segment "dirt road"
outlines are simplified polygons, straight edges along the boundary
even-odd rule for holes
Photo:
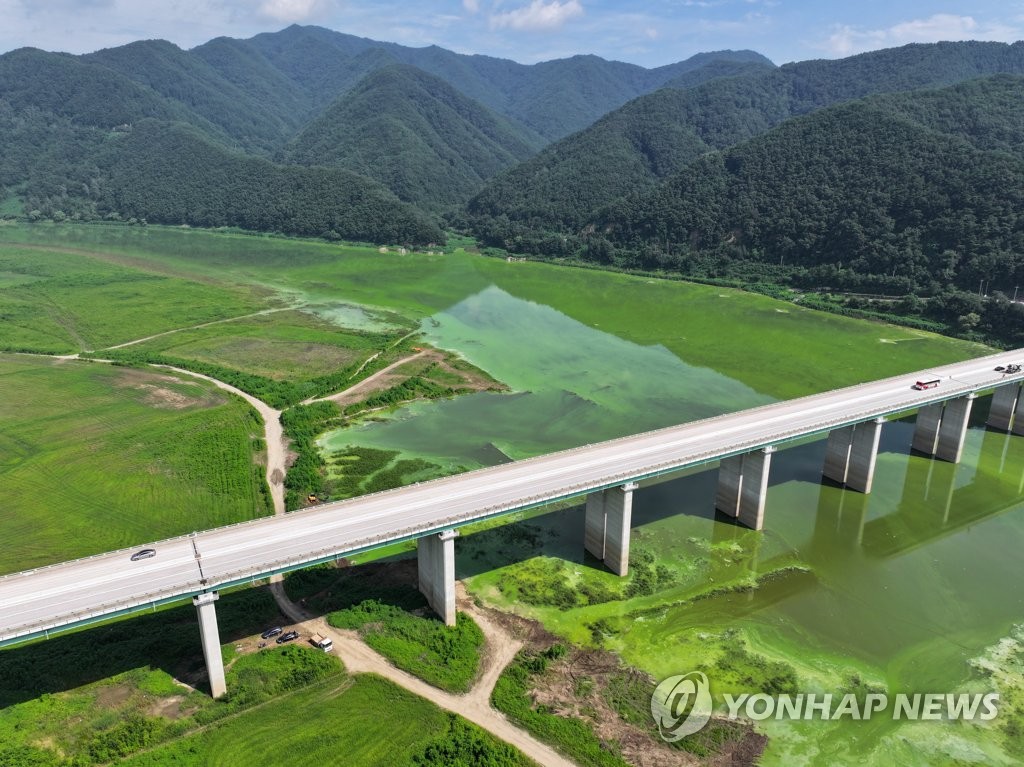
[[[322,618],[314,617],[288,599],[280,582],[271,583],[271,589],[281,609],[302,632],[319,633],[332,639],[335,653],[341,657],[349,671],[356,673],[375,673],[447,710],[457,714],[476,724],[498,738],[514,746],[543,767],[575,767],[574,763],[514,724],[490,705],[490,696],[497,678],[521,645],[502,629],[465,603],[460,604],[460,609],[468,609],[484,632],[486,645],[482,671],[473,688],[467,694],[457,695],[440,690],[396,667],[361,641],[356,633],[333,628]]]
[[[300,403],[306,405],[318,401],[329,400],[341,404],[348,404],[348,401],[355,401],[360,395],[369,393],[375,389],[381,378],[385,377],[398,367],[404,364],[422,357],[433,350],[423,350],[410,356],[400,359],[350,387],[341,391],[324,397],[310,398]]]
[[[192,377],[208,381],[220,388],[242,397],[259,412],[264,424],[264,438],[266,445],[266,477],[271,493],[275,515],[285,514],[284,489],[283,484],[287,468],[286,443],[280,419],[281,411],[275,409],[251,395],[231,385],[209,376],[184,369],[165,365],[152,365],[150,366],[171,370]]]

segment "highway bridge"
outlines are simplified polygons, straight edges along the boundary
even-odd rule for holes
[[[719,461],[715,507],[755,530],[763,528],[766,490],[772,455],[781,446],[816,435],[829,437],[823,475],[859,492],[870,492],[882,425],[887,417],[918,410],[913,448],[947,461],[959,462],[974,398],[981,393],[994,390],[988,423],[994,428],[1024,434],[1024,371],[1005,372],[1007,364],[1024,362],[1024,348],[599,443],[295,512],[143,545],[156,551],[154,557],[132,562],[131,557],[141,546],[0,577],[0,647],[191,597],[196,605],[213,696],[226,691],[214,608],[218,590],[402,541],[417,540],[420,588],[433,608],[449,623],[454,623],[454,540],[463,525],[567,499],[586,496],[584,546],[614,572],[625,576],[628,564],[632,497],[637,481]],[[918,382],[937,382],[933,388],[914,388]]]

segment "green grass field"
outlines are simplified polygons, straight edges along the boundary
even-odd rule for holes
[[[0,651],[0,760],[2,767],[85,767],[113,762],[135,765],[245,765],[268,762],[283,767],[335,762],[340,754],[354,766],[479,764],[483,760],[495,767],[527,767],[529,760],[475,727],[376,676],[346,676],[338,659],[299,643],[257,650],[257,632],[281,619],[269,590],[263,587],[226,591],[218,603],[218,620],[227,666],[228,696],[215,701],[205,692],[202,657],[193,606],[185,604],[43,641]]]
[[[228,287],[177,278],[106,262],[81,253],[29,248],[0,243],[0,318],[0,349],[62,353],[98,349],[171,329],[249,313],[265,307],[267,303],[250,287]]]
[[[371,356],[395,341],[409,329],[389,333],[345,330],[313,314],[295,310],[289,310],[239,319],[210,326],[177,332],[123,348],[122,353],[154,354],[218,365],[278,381],[300,382],[335,373],[339,370],[362,364]],[[101,356],[119,356],[116,351]]]
[[[254,440],[263,436],[258,416],[247,404],[201,381],[168,374],[82,362],[61,362],[32,357],[0,355],[0,478],[5,500],[0,510],[0,572],[10,572],[261,516],[269,512],[261,468],[253,460]]]
[[[318,302],[342,300],[396,312],[412,320],[430,316],[493,284],[519,298],[546,304],[583,323],[643,345],[662,344],[691,364],[709,367],[774,397],[790,397],[985,353],[980,345],[908,329],[817,312],[790,303],[731,289],[530,262],[510,263],[460,252],[444,255],[379,253],[374,249],[281,238],[158,227],[60,226],[0,225],[0,242],[84,248],[108,254],[108,258],[193,280],[209,280],[274,291],[293,301]]]
[[[122,762],[133,767],[185,767],[274,765],[280,767],[305,767],[309,765],[342,763],[354,767],[388,767],[413,764],[442,767],[489,765],[493,767],[523,767],[533,764],[520,753],[464,721],[447,714],[435,706],[377,676],[363,675],[353,678],[323,682],[193,736]]]

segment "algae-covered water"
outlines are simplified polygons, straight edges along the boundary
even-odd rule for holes
[[[892,693],[998,689],[1006,705],[990,726],[945,722],[838,721],[768,722],[757,725],[771,737],[764,764],[1018,764],[1024,749],[1024,621],[1024,438],[987,431],[982,425],[988,402],[980,398],[962,463],[956,466],[908,454],[912,421],[886,424],[873,493],[865,496],[821,483],[822,441],[782,449],[774,457],[763,533],[739,528],[713,513],[715,467],[640,489],[635,498],[632,577],[620,580],[582,552],[582,509],[564,509],[465,535],[457,542],[458,573],[484,601],[537,617],[552,629],[576,641],[609,647],[658,678],[697,669],[707,672],[715,692],[888,690]],[[386,418],[322,437],[327,451],[354,445],[392,449],[453,471],[528,456],[982,354],[979,347],[906,329],[826,315],[739,291],[531,263],[508,264],[463,253],[441,256],[380,254],[372,249],[159,228],[1,226],[0,241],[81,248],[181,277],[260,287],[347,327],[417,322],[427,341],[461,354],[513,389],[507,394],[484,393],[400,408]]]
[[[982,425],[988,401],[980,399],[961,465],[909,455],[913,419],[885,425],[873,493],[868,497],[821,482],[822,440],[783,449],[774,457],[764,533],[746,530],[713,513],[714,467],[640,489],[634,501],[634,548],[671,575],[654,593],[625,598],[620,581],[583,554],[580,508],[531,517],[508,528],[466,536],[459,542],[459,574],[484,600],[539,618],[551,628],[581,643],[600,643],[659,678],[696,669],[705,670],[716,693],[771,690],[786,669],[794,671],[798,691],[842,692],[863,685],[892,693],[993,689],[995,681],[971,664],[1024,621],[1021,556],[1024,539],[1024,438],[988,431]],[[422,330],[432,344],[456,350],[515,390],[510,394],[485,393],[401,408],[389,418],[325,435],[320,444],[329,451],[356,445],[396,450],[452,468],[486,465],[760,404],[771,398],[709,368],[693,365],[659,345],[642,346],[574,320],[551,307],[515,297],[493,285],[422,321]],[[1002,721],[986,728],[954,722],[769,722],[759,725],[771,737],[764,764],[891,764],[894,753],[902,764],[1015,763],[1003,746]],[[619,590],[619,599],[569,607],[523,602],[526,585],[552,590],[560,580],[586,591],[596,586]]]
[[[479,467],[507,457],[520,458],[718,414],[771,401],[745,385],[706,368],[686,364],[662,345],[642,346],[583,324],[550,307],[521,299],[492,286],[421,322],[424,339],[439,347],[454,350],[513,389],[511,395],[484,392],[445,401],[415,404],[397,411],[391,419],[324,435],[320,444],[332,451],[350,444],[401,451],[446,466]]]

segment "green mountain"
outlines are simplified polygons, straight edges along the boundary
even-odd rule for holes
[[[593,223],[595,244],[590,256],[706,274],[773,274],[803,285],[936,293],[949,285],[976,291],[981,279],[1004,291],[1024,281],[1024,77],[1004,75],[979,79],[940,90],[874,97],[834,106],[786,122],[763,135],[722,152],[705,155],[649,193],[622,200],[608,207]]]
[[[774,69],[745,65],[738,75],[714,77],[715,72],[736,72],[735,67],[719,65],[673,80],[686,83],[702,72],[712,79],[686,90],[667,88],[639,98],[602,118],[589,128],[553,144],[529,161],[494,179],[467,205],[470,227],[481,237],[495,245],[511,241],[530,251],[559,254],[564,238],[552,236],[578,232],[600,207],[621,196],[653,188],[662,179],[683,168],[704,153],[729,147],[761,134],[788,119],[836,103],[872,94],[943,85],[998,72],[1024,73],[1024,44],[980,43],[969,42],[916,45],[868,53],[840,60],[799,62]]]
[[[246,43],[306,91],[320,95],[323,104],[330,103],[373,69],[401,62],[437,76],[467,96],[552,141],[587,126],[602,115],[637,96],[662,86],[665,82],[717,59],[771,64],[766,58],[752,51],[722,51],[711,54],[699,54],[683,62],[650,70],[635,65],[607,61],[595,56],[579,56],[531,65],[479,55],[462,55],[434,46],[414,48],[347,35],[318,27],[294,25],[279,32],[257,35]]]
[[[0,55],[0,98],[16,110],[34,109],[72,119],[78,124],[108,128],[146,118],[173,120],[187,120],[192,117],[186,108],[168,101],[150,89],[106,67],[65,54],[50,53],[30,48],[23,48]]]
[[[260,231],[278,231],[291,234],[379,242],[427,243],[444,241],[444,234],[431,220],[376,183],[345,170],[276,165],[264,159],[230,151],[210,141],[194,128],[145,120],[114,141],[107,144],[101,155],[109,170],[99,205],[101,213],[108,210],[158,223],[183,223],[205,227],[233,226]]]
[[[486,179],[534,154],[544,140],[521,127],[517,127],[464,95],[439,78],[405,65],[395,65],[373,72],[305,128],[285,150],[287,162],[308,165],[322,165],[346,168],[383,183],[401,199],[425,209],[436,209],[464,202]]]

